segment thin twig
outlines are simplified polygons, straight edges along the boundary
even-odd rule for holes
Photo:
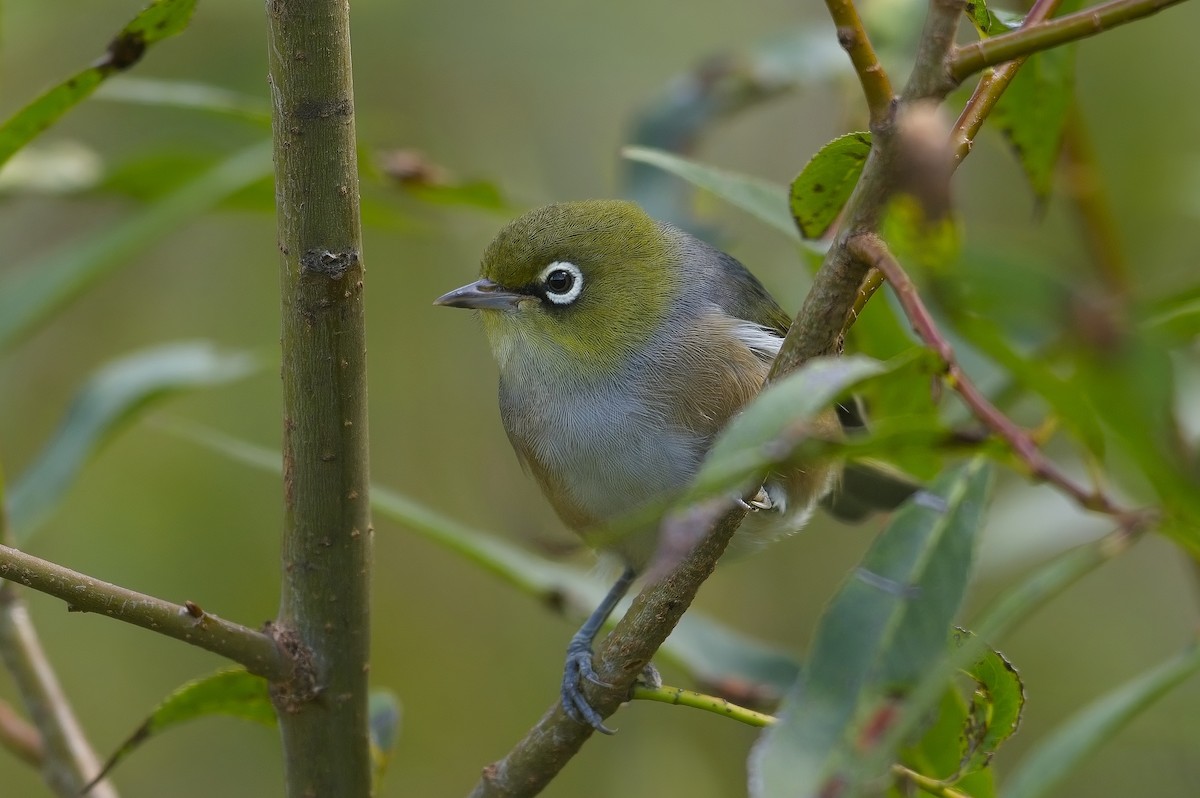
[[[639,683],[635,685],[631,696],[632,700],[644,700],[665,703],[697,709],[733,719],[750,726],[763,727],[776,723],[777,719],[773,716],[734,704],[725,699],[681,688],[665,686],[653,687]]]
[[[854,237],[849,243],[849,249],[854,256],[882,272],[892,287],[914,329],[923,342],[941,358],[944,364],[947,381],[977,417],[990,429],[1006,441],[1020,461],[1025,464],[1033,478],[1051,483],[1086,509],[1111,515],[1121,519],[1129,518],[1133,512],[1117,505],[1104,493],[1087,489],[1074,482],[1043,454],[1031,436],[995,407],[961,369],[951,346],[938,329],[910,278],[877,235],[868,233]]]
[[[181,640],[221,655],[243,665],[251,672],[272,680],[284,680],[290,675],[291,666],[272,638],[263,633],[200,611],[198,617],[189,608],[105,582],[25,553],[12,547],[0,545],[0,577],[67,601],[69,610],[101,614]]]
[[[41,736],[37,729],[23,718],[7,703],[0,701],[0,746],[13,754],[19,759],[36,768],[41,768],[45,755],[45,751]]]
[[[837,28],[838,41],[848,54],[859,78],[868,107],[871,128],[882,125],[890,112],[894,94],[889,77],[880,62],[852,0],[826,0],[826,5]]]
[[[18,595],[14,583],[0,583],[0,658],[9,672],[38,731],[42,750],[40,768],[43,780],[51,791],[62,798],[75,798],[99,769],[99,760],[87,739],[40,644],[26,607]],[[116,792],[108,782],[100,782],[93,790],[93,798],[116,798]]]
[[[990,114],[1024,62],[1024,57],[1010,61],[991,71],[980,80],[962,111],[954,127],[950,142],[954,150],[954,163],[956,167],[972,149],[974,140],[986,119]],[[1019,32],[1042,23],[1054,13],[1062,0],[1038,0],[1025,17]]]
[[[948,64],[951,77],[957,82],[987,67],[1003,63],[1070,42],[1085,38],[1156,13],[1183,0],[1112,0],[1051,21],[1024,25],[1018,30],[974,42],[956,49],[951,56]]]
[[[930,778],[899,764],[894,764],[891,769],[893,774],[909,782],[923,791],[939,798],[971,798],[967,795],[936,779]]]

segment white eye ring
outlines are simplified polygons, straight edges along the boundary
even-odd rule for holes
[[[575,301],[582,291],[584,282],[582,273],[578,266],[572,263],[564,261],[555,261],[547,266],[538,276],[538,282],[545,287],[547,300],[559,305],[566,305]],[[564,271],[570,274],[572,278],[570,286],[564,291],[560,293],[550,289],[548,282],[550,275],[558,271]]]

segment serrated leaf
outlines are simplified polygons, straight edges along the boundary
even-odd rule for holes
[[[234,717],[268,726],[276,725],[277,720],[265,680],[240,668],[217,671],[209,676],[186,683],[165,699],[138,728],[108,759],[101,770],[84,789],[84,793],[108,775],[114,767],[150,738],[178,725],[207,716],[220,715]]]
[[[955,686],[949,686],[943,693],[935,714],[917,742],[903,751],[900,758],[901,764],[920,774],[940,780],[941,774],[953,774],[960,766],[963,731],[967,724],[968,704]],[[954,783],[954,789],[971,798],[993,798],[996,794],[993,775],[990,768],[961,776]],[[930,794],[909,783],[896,780],[888,791],[889,798],[911,798]],[[911,785],[915,791],[906,790]]]
[[[164,345],[134,353],[107,364],[92,375],[79,391],[58,430],[29,467],[13,482],[9,497],[9,514],[11,531],[18,545],[23,544],[58,504],[87,461],[119,427],[150,403],[178,391],[224,383],[244,376],[255,368],[253,359],[243,353],[221,354],[208,342],[185,342]]]
[[[191,220],[216,203],[270,174],[273,170],[270,141],[265,141],[238,152],[161,200],[82,240],[71,243],[21,268],[12,270],[0,279],[0,352],[7,348],[100,278],[131,261],[132,256],[171,230]]]
[[[196,0],[157,0],[142,11],[113,38],[106,53],[95,63],[39,96],[0,126],[0,166],[28,142],[89,95],[108,77],[135,64],[150,45],[182,31],[188,23],[195,8]]]
[[[372,773],[373,795],[378,795],[383,777],[393,754],[399,732],[402,714],[399,700],[394,692],[383,688],[370,691],[368,709],[368,722]]]
[[[690,488],[678,503],[679,507],[693,505],[720,494],[740,496],[762,481],[771,467],[789,458],[794,447],[809,436],[811,422],[840,396],[865,379],[885,373],[892,367],[861,355],[854,356],[816,358],[766,388],[723,429],[706,456]]]
[[[768,225],[795,239],[799,238],[787,204],[787,192],[784,187],[756,178],[717,168],[662,151],[639,147],[625,147],[621,154],[629,160],[652,165],[683,179],[746,211]]]
[[[998,748],[1016,732],[1019,726],[1025,701],[1024,687],[1018,672],[1001,653],[985,646],[982,655],[964,671],[976,685],[967,716],[974,720],[963,732],[962,739],[966,743],[957,773],[951,780],[958,781],[961,776],[980,770],[987,766]],[[965,629],[955,629],[952,638],[955,645],[960,647],[973,635]]]
[[[1055,794],[1054,789],[1067,775],[1114,737],[1129,721],[1183,681],[1200,671],[1200,644],[1193,643],[1189,648],[1177,656],[1147,671],[1093,702],[1064,723],[1020,763],[1010,778],[1003,782],[1004,798],[1035,798]]]
[[[963,598],[982,517],[990,470],[978,459],[943,475],[926,491],[919,492],[898,512],[824,612],[814,636],[809,663],[780,706],[781,722],[766,732],[756,745],[751,760],[751,794],[756,798],[804,798],[829,794],[856,795],[863,785],[886,776],[886,767],[876,763],[896,761],[899,746],[886,751],[880,747],[896,715],[905,711],[904,701],[932,664],[944,656],[950,623]]]
[[[371,507],[378,517],[391,519],[416,534],[446,548],[522,592],[552,606],[561,607],[571,615],[586,616],[606,594],[609,586],[598,581],[591,573],[533,554],[496,536],[463,524],[386,487],[371,485],[370,492]],[[795,678],[798,664],[781,650],[751,638],[693,610],[684,616],[660,651],[662,659],[672,662],[703,684],[715,686],[730,694],[745,690],[767,698],[779,696]],[[171,431],[234,460],[270,473],[280,473],[282,459],[279,452],[242,441],[211,429],[172,424]],[[628,599],[613,613],[616,618],[628,607]]]
[[[822,237],[837,219],[858,182],[871,148],[870,133],[856,132],[841,136],[825,145],[812,157],[792,183],[789,192],[789,204],[792,217],[804,238],[815,239]]]

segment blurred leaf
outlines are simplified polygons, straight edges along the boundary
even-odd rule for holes
[[[101,178],[104,167],[100,156],[92,149],[76,141],[60,140],[42,146],[30,145],[17,152],[0,170],[0,192],[6,193],[71,194],[93,187]]]
[[[770,37],[744,52],[716,54],[703,59],[686,73],[675,77],[635,115],[629,136],[630,144],[684,156],[696,150],[704,135],[725,119],[771,100],[784,93],[812,85],[822,85],[837,77],[852,74],[849,62],[836,40],[822,30],[804,29]],[[639,203],[654,218],[669,222],[702,237],[707,232],[695,217],[693,199],[683,184],[645,162],[624,161],[623,194]]]
[[[1145,314],[1142,323],[1147,330],[1181,343],[1190,342],[1200,336],[1200,288],[1194,287],[1173,296],[1156,302],[1150,312]]]
[[[989,764],[997,749],[1015,733],[1019,725],[1025,701],[1024,685],[1017,671],[1001,653],[985,646],[982,655],[964,671],[976,683],[967,714],[969,722],[964,728],[961,737],[965,749],[953,779],[956,783],[960,776],[981,770]],[[965,641],[973,636],[971,632],[961,629],[955,629],[952,636],[955,645],[961,647]]]
[[[378,795],[383,777],[393,754],[401,722],[401,706],[398,698],[391,690],[376,689],[369,692],[368,721],[372,767],[372,795]]]
[[[866,378],[886,373],[897,365],[884,364],[861,355],[816,358],[767,387],[744,408],[721,432],[703,460],[701,467],[688,490],[677,505],[682,507],[696,504],[719,494],[743,496],[764,478],[771,467],[788,460],[796,447],[810,436],[812,420],[832,405],[835,399]]]
[[[856,132],[844,135],[823,146],[809,161],[791,184],[789,195],[791,215],[805,238],[814,239],[822,237],[835,222],[858,182],[871,147],[870,133]]]
[[[541,557],[490,534],[467,526],[387,488],[371,485],[370,498],[373,511],[446,548],[525,593],[540,600],[553,609],[582,617],[588,615],[609,589],[588,572]],[[672,662],[700,682],[734,692],[765,692],[772,696],[783,692],[795,677],[799,667],[787,654],[725,626],[692,610],[685,615],[661,649],[662,658]],[[212,429],[172,423],[169,430],[218,453],[261,470],[280,474],[282,457],[278,452],[239,440]],[[628,607],[628,599],[620,605],[610,624]]]
[[[197,0],[155,0],[120,31],[110,43],[107,52],[97,62],[41,95],[0,126],[0,165],[5,162],[22,147],[95,90],[98,85],[108,77],[137,63],[150,45],[180,32],[188,25]]]
[[[276,717],[265,680],[240,668],[219,671],[209,676],[186,683],[165,699],[124,743],[108,759],[101,770],[84,789],[84,793],[108,775],[114,767],[148,739],[185,722],[212,715],[225,715],[259,723],[268,726],[276,726]]]
[[[235,91],[218,86],[198,82],[127,76],[121,76],[109,81],[97,89],[93,99],[154,106],[162,106],[203,111],[239,117],[268,126],[271,121],[271,108],[266,98]]]
[[[462,180],[453,176],[447,169],[429,160],[424,154],[412,149],[392,149],[379,153],[373,160],[373,165],[387,179],[389,184],[398,187],[413,198],[426,202],[447,205],[463,205],[498,211],[506,211],[512,209],[494,183],[481,180]]]
[[[166,151],[140,155],[124,162],[111,171],[99,186],[99,190],[121,195],[144,202],[153,202],[197,179],[220,163],[219,158],[194,151]],[[274,175],[264,172],[252,183],[240,187],[221,199],[215,206],[224,209],[271,213],[275,211]]]
[[[939,218],[929,218],[920,198],[910,194],[898,194],[889,201],[883,215],[880,232],[895,257],[903,264],[921,272],[934,275],[951,275],[960,261],[961,249],[961,234],[956,217],[951,213]]]
[[[624,158],[652,165],[683,179],[746,211],[768,225],[797,240],[799,236],[787,205],[787,192],[785,188],[760,179],[716,168],[661,151],[638,147],[627,147],[622,150]]]
[[[928,491],[919,492],[900,510],[826,609],[815,633],[808,664],[780,707],[781,722],[766,732],[755,746],[750,765],[750,793],[757,798],[856,795],[863,785],[885,776],[887,764],[877,769],[872,761],[896,761],[899,744],[882,751],[880,743],[899,712],[924,713],[928,706],[906,706],[911,690],[944,653],[951,621],[963,598],[982,516],[990,471],[980,458],[941,476]]]
[[[1138,468],[1167,509],[1168,518],[1162,529],[1190,547],[1193,552],[1200,552],[1200,479],[1182,441],[1174,416],[1175,401],[1174,370],[1166,344],[1150,331],[1131,329],[1109,329],[1104,320],[1094,323],[1085,320],[1079,325],[1082,336],[1089,327],[1102,326],[1102,330],[1090,332],[1091,340],[1081,341],[1076,353],[1076,383],[1088,397],[1092,407],[1130,462]]]
[[[9,499],[11,531],[18,545],[24,543],[61,500],[87,461],[117,429],[148,404],[177,391],[227,382],[246,375],[254,368],[253,360],[245,354],[221,354],[208,342],[185,342],[163,345],[134,353],[107,364],[93,374],[79,391],[59,428],[34,461],[13,483]]]
[[[1172,689],[1200,670],[1200,644],[1193,643],[1187,650],[1137,677],[1095,701],[1065,722],[1021,762],[1011,777],[1004,782],[1004,798],[1034,798],[1055,794],[1055,788],[1063,778],[1115,736],[1125,724]]]
[[[271,142],[267,140],[240,151],[153,204],[82,240],[67,245],[18,270],[14,270],[0,278],[0,351],[12,345],[17,338],[31,330],[101,277],[127,263],[131,257],[168,232],[192,220],[203,211],[227,197],[272,173]]]

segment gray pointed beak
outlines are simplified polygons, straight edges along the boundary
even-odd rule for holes
[[[481,279],[475,282],[453,290],[436,299],[433,305],[484,310],[514,310],[520,301],[528,298],[526,295],[510,291],[487,279]]]

